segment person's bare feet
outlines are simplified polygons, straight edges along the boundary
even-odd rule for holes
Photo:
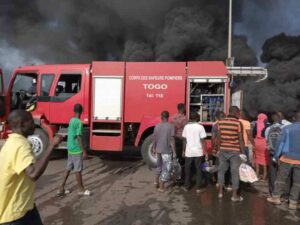
[[[218,186],[218,198],[223,198],[223,185],[219,184],[218,184],[217,188]]]

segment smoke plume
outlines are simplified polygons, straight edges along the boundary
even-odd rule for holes
[[[92,0],[88,1],[72,0],[48,0],[42,1],[2,0],[0,10],[0,48],[4,55],[0,59],[0,63],[7,72],[17,66],[39,62],[48,63],[87,63],[93,60],[159,61],[200,60],[225,60],[227,51],[228,2],[221,0],[126,0]],[[247,38],[243,36],[234,36],[235,43],[233,53],[237,55],[236,65],[255,65],[257,62],[255,54],[247,44]],[[235,0],[234,11],[234,21],[239,21],[242,5]],[[18,57],[10,53],[11,49],[20,53]]]
[[[283,33],[282,33],[267,40],[264,44],[262,49],[263,51],[261,58],[262,62],[267,63],[267,67],[269,74],[268,80],[258,83],[247,83],[245,86],[245,106],[247,111],[252,115],[254,115],[261,111],[265,112],[280,111],[288,116],[292,116],[293,112],[300,108],[300,103],[300,48],[300,36],[289,36]]]

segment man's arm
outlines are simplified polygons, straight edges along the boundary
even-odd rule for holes
[[[287,135],[285,130],[281,133],[283,133],[280,137],[278,141],[278,145],[277,143],[276,145],[274,153],[274,157],[277,161],[278,160],[282,153],[286,140],[286,135]]]
[[[78,135],[77,138],[78,142],[83,153],[83,159],[86,159],[87,158],[87,154],[86,150],[83,145],[83,140],[81,135]]]
[[[27,177],[29,177],[32,181],[36,181],[44,172],[48,164],[50,157],[51,154],[55,146],[61,142],[62,141],[62,137],[60,136],[55,136],[52,141],[49,145],[41,160],[40,160],[33,164],[31,164],[25,169],[25,173]]]
[[[246,129],[247,136],[250,142],[253,147],[254,150],[255,148],[255,143],[253,137],[251,133],[251,129],[247,130]]]
[[[245,146],[243,136],[241,132],[240,131],[238,135],[239,137],[240,150],[242,154],[245,154]]]
[[[175,140],[174,136],[172,136],[170,142],[172,143],[170,143],[173,154],[173,158],[176,158],[176,151],[175,144]]]
[[[208,157],[207,146],[205,139],[201,139],[201,143],[203,151],[204,153],[205,151],[205,158],[207,161]]]
[[[156,127],[154,128],[153,137],[153,141],[152,139],[153,144],[152,148],[154,153],[156,153],[156,143],[157,145],[156,141],[157,143],[156,138],[157,134],[156,133]]]
[[[220,150],[221,140],[221,136],[219,126],[218,126],[216,138],[216,152],[217,154]]]
[[[186,139],[187,138],[183,137],[183,143],[182,148],[183,146],[182,153],[182,157],[185,158],[186,142],[187,143]]]

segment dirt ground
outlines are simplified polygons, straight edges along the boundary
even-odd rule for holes
[[[45,173],[37,183],[36,202],[45,225],[92,225],[96,224],[127,225],[170,224],[237,225],[266,225],[270,224],[287,225],[300,224],[300,212],[288,210],[286,205],[274,206],[266,202],[267,183],[259,183],[255,185],[260,191],[248,186],[243,187],[244,202],[240,203],[231,203],[230,198],[230,193],[226,193],[224,200],[219,200],[216,195],[216,189],[214,185],[209,185],[206,192],[197,195],[194,190],[185,193],[181,187],[170,188],[166,193],[158,193],[153,185],[154,170],[150,170],[139,157],[105,156],[94,156],[88,160],[84,161],[85,165],[83,176],[86,187],[93,192],[93,196],[85,197],[78,196],[75,177],[71,176],[66,186],[73,191],[64,197],[57,197],[56,192],[61,182],[66,162],[64,158],[51,161]]]

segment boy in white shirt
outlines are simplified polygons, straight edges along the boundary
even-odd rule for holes
[[[193,162],[196,168],[196,184],[197,188],[196,193],[202,193],[201,186],[202,177],[201,166],[202,161],[203,163],[204,151],[206,154],[206,142],[205,144],[206,133],[204,127],[198,123],[199,119],[199,115],[195,112],[190,112],[190,121],[184,128],[182,136],[183,136],[183,156],[185,159],[185,190],[189,190],[191,187],[191,167]]]

